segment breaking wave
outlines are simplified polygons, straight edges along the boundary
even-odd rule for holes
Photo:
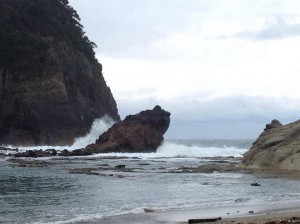
[[[95,119],[93,123],[89,133],[85,136],[81,137],[75,139],[74,143],[70,148],[74,150],[75,149],[83,148],[86,146],[95,142],[101,134],[108,130],[114,123],[113,119],[106,115],[104,117],[97,119]]]
[[[12,146],[10,145],[5,147],[12,148],[17,148],[21,151],[32,150],[37,150],[41,149],[44,150],[49,149],[64,150],[62,149],[73,150],[83,148],[88,145],[94,143],[100,135],[106,131],[115,123],[114,120],[107,115],[105,115],[105,116],[101,118],[95,119],[90,129],[89,133],[82,137],[76,138],[75,139],[73,145],[69,146],[46,146],[48,145],[41,146],[25,147],[21,147]]]
[[[242,157],[244,153],[248,150],[248,147],[240,147],[233,143],[232,145],[228,146],[224,144],[219,146],[203,144],[203,140],[192,141],[186,140],[183,142],[191,142],[188,144],[178,143],[178,141],[169,140],[165,140],[163,144],[157,149],[156,153],[114,153],[96,154],[91,157],[119,157],[121,158],[126,157],[136,159],[136,158],[147,159],[175,158],[203,158],[226,157]],[[213,142],[215,140],[210,140]],[[225,142],[228,143],[228,141]]]
[[[231,146],[226,146],[226,145],[215,147],[217,146],[202,146],[197,144],[193,145],[188,145],[165,141],[164,144],[157,149],[157,154],[164,155],[162,156],[183,157],[226,157],[230,156],[237,157],[242,157],[242,155],[249,149],[245,148],[238,148]]]

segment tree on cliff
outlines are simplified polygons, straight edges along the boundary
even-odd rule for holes
[[[47,39],[51,38],[56,41],[65,40],[69,40],[69,44],[86,54],[90,60],[95,60],[93,47],[96,47],[95,43],[91,42],[85,34],[83,30],[83,26],[80,23],[80,18],[76,11],[69,5],[68,0],[1,0],[0,9],[0,35],[1,39],[0,46],[0,65],[3,67],[13,67],[26,57],[29,63],[43,61],[43,54],[40,54],[40,52],[48,49]]]

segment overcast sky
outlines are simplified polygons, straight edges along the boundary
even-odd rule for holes
[[[129,114],[134,114],[142,110],[152,108],[157,104],[171,112],[171,126],[166,135],[167,138],[256,138],[264,128],[265,124],[276,118],[285,123],[300,119],[300,0],[209,0],[69,0],[71,6],[75,8],[79,14],[87,36],[99,46],[95,50],[99,61],[103,66],[104,76],[114,95],[122,118]]]

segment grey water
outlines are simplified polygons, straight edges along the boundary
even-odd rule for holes
[[[96,155],[88,157],[50,158],[43,159],[45,166],[21,167],[16,163],[12,163],[3,158],[0,162],[0,223],[71,223],[75,221],[85,221],[97,219],[108,216],[133,213],[142,213],[144,208],[150,208],[164,210],[206,208],[222,208],[247,206],[260,207],[272,205],[282,207],[289,205],[291,201],[300,204],[300,185],[298,180],[284,180],[277,178],[270,178],[240,173],[177,173],[171,172],[184,167],[194,167],[217,159],[220,160],[220,156],[230,156],[239,157],[251,146],[252,140],[169,140],[159,149],[158,153],[136,154],[114,154]],[[76,173],[71,171],[89,168],[98,172]],[[125,165],[128,169],[124,171],[114,169],[118,165]],[[258,182],[262,185],[256,188],[250,185],[254,182]],[[223,159],[236,161],[233,157]],[[36,159],[24,159],[31,162]]]

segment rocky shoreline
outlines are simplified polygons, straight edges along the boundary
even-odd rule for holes
[[[127,152],[131,153],[138,152],[155,152],[159,146],[163,143],[164,138],[163,137],[169,126],[170,122],[170,113],[164,110],[160,106],[156,106],[151,110],[146,110],[134,115],[129,115],[122,121],[115,124],[100,136],[96,142],[81,149],[77,149],[70,151],[66,149],[60,151],[53,149],[41,150],[28,150],[24,152],[19,152],[19,150],[2,147],[0,149],[1,154],[16,157],[31,157],[36,158],[40,157],[63,156],[88,156],[97,153]]]
[[[298,130],[300,130],[300,122],[298,121],[283,126],[278,120],[274,120],[269,124],[267,124],[263,132],[253,144],[249,151],[245,153],[242,159],[238,158],[216,158],[208,164],[202,165],[195,167],[183,167],[167,171],[175,173],[201,173],[224,172],[234,172],[264,174],[287,178],[300,178],[299,164],[297,159],[300,154],[297,146],[298,138]],[[168,128],[170,121],[170,113],[157,106],[150,110],[143,111],[135,115],[129,115],[123,121],[116,124],[107,131],[101,135],[95,144],[88,145],[86,148],[70,151],[66,149],[61,151],[53,149],[41,150],[29,150],[25,152],[20,152],[16,149],[1,147],[0,152],[2,157],[9,156],[16,158],[62,157],[79,156],[89,156],[93,154],[116,152],[155,152],[157,148],[163,141],[163,135]],[[90,171],[85,172],[83,169],[80,173],[90,173]]]

